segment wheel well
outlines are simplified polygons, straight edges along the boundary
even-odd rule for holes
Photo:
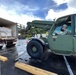
[[[31,39],[38,42],[43,46],[43,50],[47,50],[46,49],[45,43],[38,39]]]

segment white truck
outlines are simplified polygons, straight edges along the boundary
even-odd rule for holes
[[[15,46],[17,39],[18,30],[17,32],[18,29],[17,28],[17,23],[11,21],[1,18],[0,19],[0,49],[4,46],[2,45],[6,45],[6,47],[7,47]]]

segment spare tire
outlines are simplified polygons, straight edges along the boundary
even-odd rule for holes
[[[43,53],[43,46],[41,45],[42,44],[37,41],[33,40],[29,42],[27,46],[27,51],[29,55],[33,58],[36,58],[37,59],[42,57]]]

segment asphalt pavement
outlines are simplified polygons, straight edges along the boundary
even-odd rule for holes
[[[31,58],[27,53],[26,48],[26,44],[27,40],[18,40],[17,45],[16,43],[16,47],[14,47],[6,49],[0,51],[1,55],[3,55],[7,57],[8,57],[9,60],[8,61],[4,63],[5,62],[1,62],[1,75],[31,75],[31,74],[19,69],[15,68],[15,66],[14,66],[16,61],[18,61],[31,65],[45,70],[56,73],[59,75],[70,75],[66,65],[65,62],[64,58],[63,57],[63,56],[52,54],[54,53],[48,52],[47,51],[46,58],[45,56],[46,60],[36,60]],[[67,60],[71,68],[74,75],[76,75],[76,57],[72,56],[68,56],[70,57],[66,57]],[[18,58],[15,62],[14,59],[16,58]]]

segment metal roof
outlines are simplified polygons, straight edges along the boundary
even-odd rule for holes
[[[6,24],[10,25],[11,24],[16,24],[16,22],[14,22],[1,18],[0,19],[0,24]]]

